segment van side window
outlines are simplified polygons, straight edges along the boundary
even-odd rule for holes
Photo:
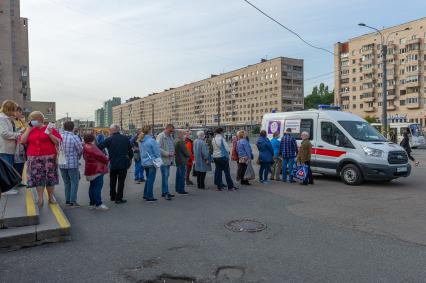
[[[292,133],[291,135],[297,140],[301,140],[301,134],[302,132],[306,132],[309,133],[309,139],[312,140],[313,140],[314,133],[313,130],[313,119],[301,119],[300,125],[300,129],[299,133]]]
[[[346,147],[353,148],[353,146],[351,143],[343,133],[331,122],[321,122],[321,140],[329,144],[341,147]]]

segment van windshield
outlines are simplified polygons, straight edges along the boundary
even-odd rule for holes
[[[339,121],[339,124],[355,139],[359,141],[372,142],[385,142],[386,140],[384,136],[380,134],[377,130],[368,123],[367,122],[359,121]]]

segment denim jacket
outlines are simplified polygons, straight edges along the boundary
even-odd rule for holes
[[[153,158],[154,159],[161,157],[160,154],[160,149],[159,145],[155,139],[150,135],[145,135],[143,139],[140,143],[140,149],[142,166],[145,167],[150,167],[154,166],[153,162]]]

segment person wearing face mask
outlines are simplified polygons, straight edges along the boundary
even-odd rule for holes
[[[57,147],[62,140],[61,136],[57,130],[44,125],[44,116],[40,111],[35,111],[29,114],[29,126],[21,137],[20,143],[27,145],[27,186],[31,188],[34,187],[37,189],[39,207],[43,206],[43,196],[44,188],[46,187],[48,194],[48,200],[50,204],[57,204],[56,200],[54,196],[54,186],[59,183],[57,157]]]

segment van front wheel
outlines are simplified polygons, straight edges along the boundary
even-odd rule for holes
[[[342,169],[340,173],[340,174],[342,181],[346,184],[355,186],[359,185],[363,182],[363,178],[361,172],[357,166],[353,164],[346,164]]]

